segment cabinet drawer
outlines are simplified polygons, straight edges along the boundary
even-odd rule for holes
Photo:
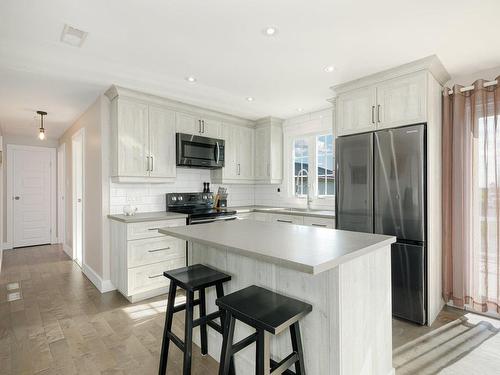
[[[305,217],[303,218],[304,222],[304,225],[319,227],[321,227],[333,229],[334,227],[334,219],[321,218],[311,217]]]
[[[287,215],[272,214],[271,217],[271,221],[274,222],[293,224],[299,224],[299,225],[303,224],[303,216]]]
[[[127,248],[128,268],[140,266],[183,257],[185,256],[185,241],[169,236],[161,236],[163,237],[158,237],[128,241],[127,244]]]
[[[160,237],[165,235],[158,233],[158,229],[163,227],[167,227],[186,226],[186,219],[174,219],[172,220],[167,220],[144,222],[132,223],[127,225],[127,240],[133,240],[147,238]]]
[[[149,265],[137,267],[128,270],[128,295],[131,295],[144,292],[155,289],[168,286],[169,284],[169,280],[163,276],[163,272],[172,269],[179,268],[185,266],[185,258],[180,258]]]

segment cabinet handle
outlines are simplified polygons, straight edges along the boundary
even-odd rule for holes
[[[150,169],[150,158],[149,156],[145,157],[147,158],[147,170],[149,173]]]
[[[241,166],[242,165],[238,164],[238,169],[237,174],[240,175],[241,173]]]
[[[267,176],[270,177],[270,163],[267,163]]]
[[[372,117],[372,124],[375,124],[375,116],[374,114],[375,110],[375,106],[372,106],[371,119]]]
[[[320,224],[312,223],[312,226],[321,227],[327,227],[327,225],[325,224]]]
[[[202,120],[202,133],[205,133],[205,122],[206,121]]]
[[[287,223],[291,223],[289,224],[294,223],[290,220],[287,220],[277,219],[277,222]]]
[[[151,158],[151,167],[150,171],[152,172],[154,169],[154,158],[153,156],[149,157]]]
[[[380,103],[377,107],[377,122],[379,123],[381,122],[380,119],[380,115],[381,107]]]
[[[157,231],[160,229],[158,228],[149,228],[148,231]]]
[[[155,275],[149,276],[149,279],[152,279],[157,278],[163,276],[163,274],[157,274],[159,275]]]
[[[148,250],[149,253],[152,253],[161,251],[165,251],[170,249],[170,247],[166,247],[166,248],[157,249],[153,250]]]
[[[202,133],[201,120],[197,120],[199,121],[199,133]]]

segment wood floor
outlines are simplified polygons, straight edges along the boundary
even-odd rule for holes
[[[166,304],[164,297],[131,304],[117,292],[102,294],[83,275],[79,268],[65,254],[59,246],[43,246],[4,251],[2,269],[0,273],[0,375],[93,374],[157,374]],[[198,348],[193,347],[193,374],[202,375],[217,374],[218,364],[210,356],[202,357]],[[171,344],[168,374],[181,374],[182,359],[180,351]],[[177,314],[173,329],[178,336],[183,337],[183,327],[182,314]],[[20,300],[7,301],[17,297],[20,292]],[[19,289],[14,289],[19,282]]]
[[[2,269],[0,273],[0,375],[97,374],[157,374],[166,305],[165,296],[137,303],[131,304],[117,292],[101,294],[82,273],[79,267],[70,260],[58,245],[4,251]],[[463,312],[453,309],[445,309],[432,327],[422,327],[398,320],[393,320],[393,345],[396,354],[403,349],[411,352],[413,346],[417,349],[429,340],[429,334],[448,331],[448,325],[455,325],[454,320],[462,318]],[[193,375],[217,375],[219,364],[209,356],[202,357],[196,345],[193,349]],[[182,359],[180,350],[171,344],[167,374],[181,374]],[[415,367],[413,358],[408,362],[395,362],[396,374],[422,374],[421,359]],[[173,329],[178,336],[183,337],[183,314],[175,314]],[[457,361],[465,355],[463,349],[456,357]],[[452,363],[448,358],[441,368]]]

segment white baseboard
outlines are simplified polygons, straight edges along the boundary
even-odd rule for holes
[[[83,264],[82,270],[85,275],[94,285],[101,293],[105,293],[116,289],[110,280],[102,280],[102,278],[89,266],[85,264]]]
[[[5,250],[12,249],[12,245],[10,243],[6,242],[5,241],[2,245],[2,250]]]
[[[63,245],[63,249],[66,254],[72,259],[73,259],[73,252],[72,248],[68,245],[64,243],[61,245]]]

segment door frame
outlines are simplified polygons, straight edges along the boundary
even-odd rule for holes
[[[72,201],[71,205],[72,215],[72,259],[76,260],[77,256],[76,235],[76,217],[77,213],[76,206],[76,199],[75,169],[76,171],[75,164],[74,141],[79,136],[81,140],[82,158],[82,207],[82,252],[81,267],[83,268],[84,264],[85,252],[85,181],[85,128],[81,128],[71,136],[71,154],[72,176]]]
[[[50,147],[29,146],[13,144],[7,144],[7,191],[6,195],[7,207],[7,248],[14,249],[13,236],[13,229],[14,231],[13,221],[14,215],[12,195],[13,197],[13,182],[14,172],[13,163],[12,163],[14,151],[18,150],[23,151],[44,151],[50,153],[50,194],[51,200],[50,207],[51,207],[50,211],[51,244],[56,243],[56,232],[57,228],[56,211],[57,190],[56,177],[56,148]]]
[[[65,223],[66,217],[66,198],[65,200],[66,190],[65,188],[66,184],[66,144],[62,143],[57,149],[57,191],[58,189],[57,196],[58,196],[57,203],[57,218],[58,222],[57,229],[57,242],[62,244],[64,248],[66,245],[66,227]]]

